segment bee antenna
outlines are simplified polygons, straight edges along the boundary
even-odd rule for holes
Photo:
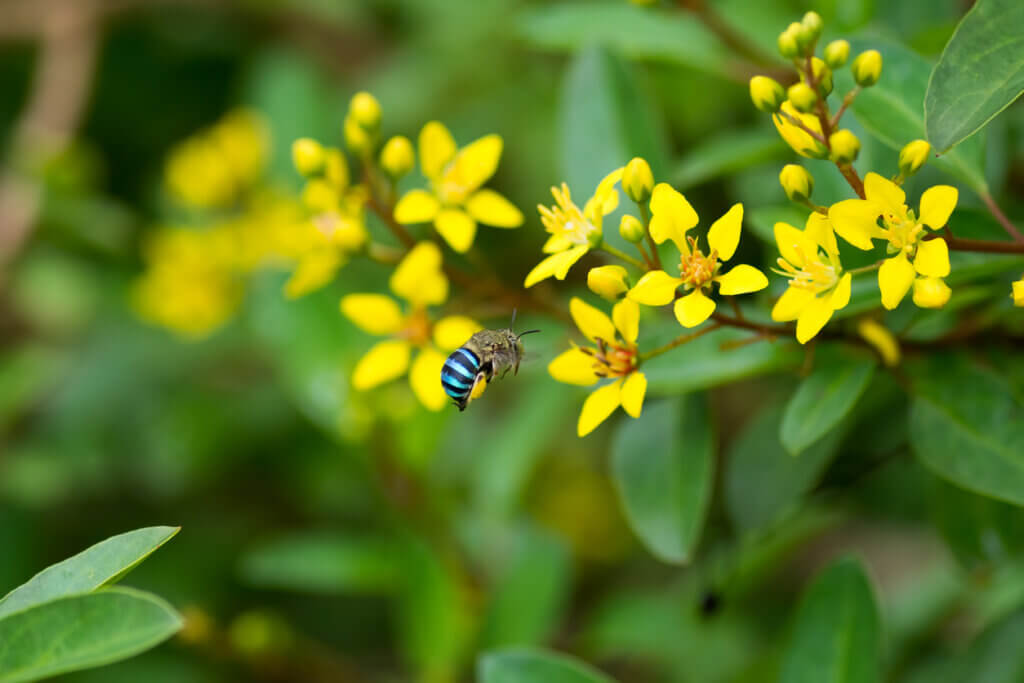
[[[522,332],[523,333],[518,334],[516,338],[518,339],[528,334],[541,332],[541,330],[539,329],[533,329],[535,330],[530,330]]]
[[[511,320],[509,327],[509,329],[513,329],[514,328],[515,322],[517,315],[517,309],[513,309],[513,312]]]

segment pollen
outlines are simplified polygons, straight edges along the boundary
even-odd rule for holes
[[[590,244],[591,235],[600,233],[600,229],[587,220],[582,211],[572,200],[570,190],[566,182],[559,187],[552,187],[551,191],[556,203],[553,207],[538,206],[542,223],[549,233],[554,235],[564,237],[574,244],[581,246]]]
[[[719,263],[717,251],[713,249],[707,257],[697,248],[696,238],[688,237],[691,249],[689,254],[682,253],[680,263],[680,276],[685,285],[694,288],[699,288],[711,280],[716,274],[719,268]]]
[[[581,348],[581,351],[594,358],[594,373],[599,377],[605,378],[610,377],[623,377],[635,371],[638,365],[637,349],[633,346],[615,341],[610,342],[596,337],[597,349]]]

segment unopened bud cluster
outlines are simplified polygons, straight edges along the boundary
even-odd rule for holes
[[[364,91],[355,94],[350,101],[349,108],[343,123],[343,132],[346,144],[354,153],[362,155],[370,153],[378,137],[381,118],[381,108],[377,99],[370,93]]]

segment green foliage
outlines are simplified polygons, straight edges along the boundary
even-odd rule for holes
[[[944,153],[981,129],[1024,92],[1024,41],[1018,29],[1024,20],[1024,7],[1013,0],[979,0],[964,17],[943,52],[931,75],[924,101],[927,138],[938,152]]]
[[[583,663],[563,655],[535,650],[511,650],[485,655],[480,661],[478,668],[478,676],[481,683],[610,683],[611,679]]]

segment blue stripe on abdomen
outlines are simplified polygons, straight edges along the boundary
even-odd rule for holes
[[[452,353],[446,360],[441,372],[442,385],[446,393],[451,397],[457,400],[465,398],[471,390],[480,367],[480,360],[473,352],[463,347]]]

